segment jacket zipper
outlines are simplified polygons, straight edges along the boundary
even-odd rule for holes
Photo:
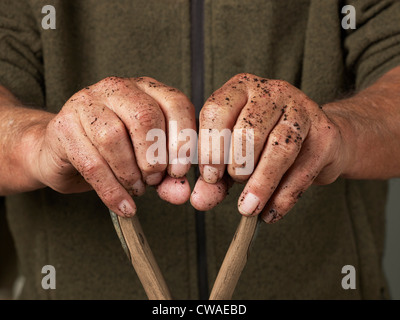
[[[192,101],[196,110],[196,118],[198,119],[204,100],[204,0],[191,0],[191,73],[192,95]],[[201,212],[195,209],[196,240],[197,248],[197,267],[198,289],[199,299],[203,300],[207,300],[209,295],[207,262],[206,245],[205,212]],[[196,179],[198,178],[199,172],[197,168],[196,173]]]

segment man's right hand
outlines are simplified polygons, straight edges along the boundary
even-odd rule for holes
[[[61,193],[77,193],[94,189],[107,207],[119,215],[128,217],[135,214],[136,206],[131,195],[142,195],[145,191],[145,185],[157,185],[164,183],[173,187],[163,188],[175,196],[163,194],[164,198],[178,204],[187,201],[190,195],[190,188],[185,176],[192,164],[153,164],[145,155],[153,141],[146,141],[146,135],[150,129],[160,129],[168,133],[168,121],[177,121],[178,131],[189,128],[196,130],[194,107],[187,97],[176,89],[167,86],[151,78],[133,78],[129,79],[110,77],[80,91],[71,97],[56,116],[48,124],[36,148],[38,154],[30,158],[32,173],[39,182]],[[179,183],[172,183],[171,178],[180,178]],[[169,177],[164,179],[166,169]],[[167,143],[164,150],[168,154]],[[179,191],[173,189],[174,184]],[[175,148],[179,149],[179,144]]]

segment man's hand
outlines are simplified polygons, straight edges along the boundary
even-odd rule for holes
[[[254,158],[255,172],[241,176],[236,169],[243,165],[235,161],[227,166],[223,164],[224,152],[220,149],[220,164],[199,164],[201,175],[191,196],[191,202],[198,210],[209,210],[223,200],[233,180],[247,183],[238,202],[239,211],[245,215],[261,214],[265,221],[274,222],[286,214],[311,184],[329,184],[340,176],[351,179],[387,179],[400,176],[400,125],[399,103],[400,66],[388,72],[372,85],[348,99],[327,104],[321,109],[303,93],[286,82],[275,80],[269,80],[246,74],[236,75],[207,100],[200,117],[200,129],[229,129],[254,129]],[[185,175],[191,165],[154,164],[146,155],[146,151],[153,141],[146,141],[146,134],[151,129],[167,130],[166,123],[175,119],[179,129],[195,129],[194,107],[180,91],[148,78],[126,79],[108,78],[75,94],[57,115],[38,110],[26,109],[7,89],[0,87],[0,195],[30,191],[47,186],[64,193],[83,192],[93,188],[108,207],[120,215],[133,215],[136,209],[130,194],[139,195],[143,193],[145,185],[157,185],[160,197],[175,204],[184,203],[189,196],[190,190]],[[170,141],[168,147],[175,155],[184,141],[172,146]],[[169,174],[163,181],[166,169]],[[213,152],[207,156],[212,160]],[[199,149],[201,150],[201,131]]]
[[[252,174],[240,175],[236,169],[243,166],[235,162],[235,157],[232,157],[232,163],[226,166],[229,176],[236,182],[247,182],[238,201],[238,208],[241,214],[248,216],[262,214],[262,218],[268,223],[277,221],[285,215],[312,184],[329,184],[336,180],[342,173],[348,159],[348,154],[338,126],[328,118],[327,114],[314,102],[298,89],[283,81],[265,79],[249,74],[239,74],[230,80],[207,100],[200,114],[200,126],[199,151],[202,143],[202,129],[222,129],[254,129],[254,170]],[[212,164],[212,147],[209,156],[209,164],[205,165],[198,161],[201,175],[191,196],[191,204],[200,210],[210,209],[223,199],[229,186],[228,180],[224,175],[226,165],[222,162],[225,155],[221,147],[220,164]],[[245,144],[241,150],[246,150]]]
[[[185,176],[191,164],[168,164],[168,157],[165,164],[155,163],[148,157],[147,150],[155,141],[146,141],[146,136],[150,129],[160,129],[167,133],[169,121],[177,121],[178,131],[189,128],[196,130],[194,107],[184,94],[151,78],[124,79],[111,77],[82,90],[71,97],[59,112],[37,136],[34,151],[28,155],[29,169],[33,179],[61,193],[74,193],[87,191],[93,188],[107,207],[122,216],[133,216],[137,210],[131,195],[142,195],[145,191],[145,185],[162,185],[166,169],[170,177],[164,180],[168,191],[161,194],[163,198],[177,204],[187,201],[190,195],[190,188]],[[162,150],[157,151],[168,154],[167,142]],[[176,184],[171,177],[180,179]],[[179,150],[180,144],[171,147]]]

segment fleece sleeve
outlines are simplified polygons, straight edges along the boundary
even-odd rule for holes
[[[345,33],[344,45],[346,52],[346,62],[347,68],[354,74],[356,90],[360,90],[370,85],[386,72],[400,64],[400,1],[396,0],[347,0],[346,4],[351,5],[355,8],[356,16],[356,29],[348,29]]]
[[[0,0],[0,84],[8,89],[26,105],[31,106],[44,107],[44,101],[43,60],[41,46],[40,30],[37,22],[34,17],[28,0]]]

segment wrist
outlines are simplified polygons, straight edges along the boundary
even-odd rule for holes
[[[33,125],[23,133],[20,143],[16,151],[21,155],[19,162],[24,174],[23,180],[24,182],[24,188],[26,191],[39,189],[45,187],[40,178],[40,161],[46,126],[44,123]]]
[[[355,127],[353,122],[357,121],[356,120],[355,115],[352,115],[350,110],[348,110],[340,103],[330,103],[323,106],[323,110],[329,119],[336,125],[339,130],[341,139],[340,143],[340,147],[338,157],[341,163],[341,172],[340,176],[344,178],[352,177],[354,169],[354,159],[356,159],[356,155],[357,151],[355,147],[356,145],[357,135],[355,131]],[[350,122],[349,119],[353,119]]]

